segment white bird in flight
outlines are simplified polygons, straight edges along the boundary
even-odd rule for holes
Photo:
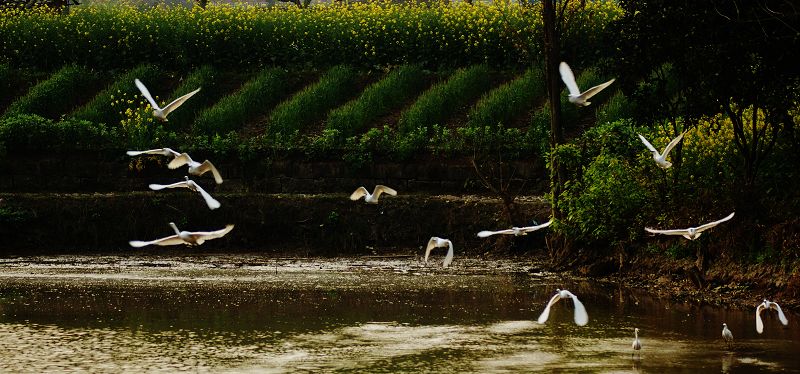
[[[614,82],[616,79],[612,79],[606,82],[591,88],[581,93],[574,76],[569,66],[565,62],[561,62],[559,66],[559,70],[562,80],[567,87],[569,92],[568,99],[570,102],[578,106],[587,106],[592,103],[587,100],[595,95]]]
[[[634,351],[638,351],[642,349],[641,348],[642,346],[638,336],[639,330],[640,332],[639,328],[634,328],[635,338],[632,344],[632,348]]]
[[[496,231],[482,231],[477,234],[478,237],[484,238],[493,235],[500,234],[520,236],[526,235],[530,232],[533,232],[551,225],[553,221],[552,219],[544,224],[526,227],[512,227],[511,229]]]
[[[376,185],[371,195],[364,186],[360,187],[353,192],[350,196],[351,200],[355,201],[365,196],[365,202],[375,204],[377,204],[380,196],[383,193],[393,196],[397,196],[397,191],[389,187],[382,185]]]
[[[637,134],[638,136],[651,153],[654,160],[659,167],[666,169],[672,166],[671,162],[666,161],[666,158],[669,153],[680,141],[683,137],[686,132],[683,132],[675,138],[671,140],[668,144],[664,149],[663,153],[659,153],[657,149],[645,138],[641,135]]]
[[[144,84],[137,78],[134,82],[135,84],[150,104],[153,109],[153,116],[162,121],[167,121],[167,116],[169,114],[180,106],[191,97],[201,90],[199,88],[182,96],[168,104],[164,108],[160,108]]]
[[[561,299],[572,299],[574,304],[574,320],[577,325],[582,326],[586,325],[588,322],[588,315],[584,306],[575,295],[568,291],[557,289],[555,295],[550,300],[538,319],[538,324],[544,324],[549,317],[551,307]]]
[[[428,259],[430,253],[433,248],[445,247],[449,247],[448,251],[445,258],[443,262],[443,267],[448,267],[452,261],[454,255],[453,244],[449,239],[445,239],[437,237],[431,237],[427,244],[424,261],[427,263]]]
[[[168,164],[168,168],[175,169],[187,164],[189,165],[188,172],[191,175],[200,176],[209,171],[211,171],[217,184],[221,184],[223,180],[220,174],[213,164],[210,161],[206,160],[202,163],[196,162],[186,153],[180,153],[175,151],[170,148],[161,148],[142,151],[126,151],[127,155],[132,156],[137,156],[143,154],[147,154],[168,156],[172,156],[173,160]]]
[[[208,232],[196,232],[180,231],[176,225],[172,221],[169,224],[177,234],[151,241],[130,241],[129,244],[133,247],[143,247],[149,245],[156,245],[163,246],[184,244],[189,246],[202,245],[205,241],[223,237],[234,228],[234,224],[228,224],[224,229]]]
[[[200,186],[194,181],[190,180],[188,176],[185,176],[185,181],[175,183],[166,185],[156,184],[150,184],[149,188],[153,190],[161,190],[167,188],[187,188],[195,192],[199,192],[205,201],[208,207],[212,210],[219,208],[221,204],[209,194]]]
[[[764,299],[762,303],[757,306],[755,315],[756,325],[756,329],[759,334],[763,333],[764,326],[762,321],[761,316],[762,311],[772,309],[776,310],[780,321],[784,326],[788,325],[788,320],[780,307],[777,303],[768,301],[769,300]]]
[[[649,228],[645,228],[646,231],[654,234],[675,235],[679,235],[684,237],[690,240],[694,240],[700,237],[703,231],[707,230],[716,226],[721,223],[725,222],[729,220],[734,216],[735,212],[726,217],[719,220],[702,225],[698,227],[692,227],[685,229],[661,230],[653,229]]]
[[[729,348],[730,348],[733,342],[733,337],[732,333],[728,328],[726,323],[723,323],[722,336],[728,347]]]

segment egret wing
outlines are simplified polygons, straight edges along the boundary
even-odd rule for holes
[[[688,230],[684,229],[683,229],[661,230],[648,228],[645,228],[646,231],[651,233],[653,234],[674,235],[678,235],[682,236],[688,234]]]
[[[761,318],[761,313],[764,308],[765,308],[764,303],[761,303],[756,309],[755,315],[756,329],[759,334],[763,333],[763,329],[764,327],[763,322]]]
[[[137,156],[143,154],[151,154],[156,155],[171,156],[176,157],[181,154],[175,151],[170,148],[161,148],[159,149],[154,149],[142,151],[127,151],[126,154],[130,156]]]
[[[446,256],[443,262],[443,267],[448,267],[451,263],[453,259],[454,255],[454,251],[453,247],[452,242],[448,240],[448,244],[449,248]]]
[[[437,237],[431,237],[428,242],[426,248],[425,257],[424,261],[427,263],[428,258],[431,250],[436,247]]]
[[[194,232],[190,233],[193,237],[205,240],[209,240],[223,237],[225,235],[231,231],[234,227],[234,224],[229,224],[223,229],[214,231],[206,232]]]
[[[149,91],[143,83],[137,78],[136,78],[134,82],[142,94],[154,109],[160,109],[160,108],[155,101]]]
[[[514,234],[513,230],[509,229],[505,230],[495,231],[482,231],[477,234],[477,236],[483,238],[494,235],[499,234]]]
[[[350,199],[354,201],[360,199],[368,194],[368,191],[363,186],[358,188],[350,195]]]
[[[389,187],[382,185],[376,185],[375,189],[374,187],[373,195],[377,198],[381,195],[379,194],[385,193],[389,195],[395,196],[397,195],[397,191]]]
[[[151,241],[130,241],[129,244],[133,247],[143,247],[149,245],[156,245],[163,246],[185,244],[185,242],[177,235],[173,235],[164,238],[158,239]]]
[[[559,70],[562,80],[565,84],[568,89],[569,93],[574,96],[578,96],[581,95],[580,91],[575,80],[574,74],[569,67],[566,62],[561,62],[559,66]]]
[[[537,321],[540,324],[544,324],[547,320],[549,317],[550,310],[551,306],[555,304],[559,299],[560,301],[560,294],[556,293],[550,300],[547,305],[543,311],[540,315]]]
[[[683,137],[685,133],[686,132],[683,132],[675,138],[670,141],[670,142],[665,148],[663,152],[663,156],[666,157],[673,148],[680,142]]]
[[[719,220],[702,225],[697,228],[697,231],[700,232],[711,228],[719,224],[729,220],[733,218],[735,212],[734,212],[729,215]]]
[[[552,222],[552,219],[547,222],[543,224],[539,225],[532,226],[526,227],[520,229],[526,232],[531,232],[536,231],[540,229],[545,228],[551,225],[553,221]]]
[[[585,100],[587,100],[594,96],[601,91],[607,87],[615,81],[615,79],[611,79],[611,80],[593,87],[582,93],[581,95],[579,96]]]
[[[164,107],[163,112],[164,110],[164,117],[170,113],[176,109],[180,106],[187,100],[200,91],[200,88],[184,95],[173,101]]]
[[[182,153],[178,155],[168,164],[168,169],[176,169],[191,162],[192,160],[190,156],[186,153]]]
[[[588,322],[588,315],[584,306],[574,294],[569,293],[573,301],[575,310],[574,311],[574,320],[577,325],[581,326],[585,326]]]
[[[199,185],[195,183],[195,187],[197,190],[201,195],[205,201],[208,207],[212,210],[219,208],[222,205],[208,193]]]
[[[648,149],[649,150],[654,153],[658,154],[658,152],[656,148],[645,138],[642,135],[638,134],[637,134],[640,139]]]
[[[787,318],[778,304],[773,302],[771,305],[772,308],[777,310],[779,319],[784,326],[788,325],[788,320]]]
[[[223,183],[223,179],[222,179],[221,175],[216,168],[210,161],[206,160],[200,165],[197,169],[200,174],[210,171],[212,174],[216,183],[219,184]]]
[[[184,187],[188,188],[188,186],[187,182],[184,181],[171,184],[166,185],[156,184],[150,184],[149,187],[152,190],[161,190],[167,188],[177,188]]]

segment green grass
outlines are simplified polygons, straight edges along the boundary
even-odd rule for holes
[[[170,114],[168,118],[168,127],[172,129],[177,129],[186,130],[190,128],[194,119],[205,108],[210,106],[221,97],[218,81],[218,74],[216,70],[209,65],[204,65],[191,72],[165,101],[169,102],[190,92],[198,88],[202,89],[179,107],[180,108]]]
[[[285,70],[278,68],[270,68],[260,71],[257,76],[248,81],[235,92],[224,97],[212,107],[201,112],[196,118],[194,127],[197,132],[208,134],[223,134],[240,129],[246,124],[268,113],[289,91],[292,85],[289,81],[289,75]]]
[[[330,112],[326,122],[326,128],[339,130],[343,136],[351,136],[356,134],[379,118],[399,108],[416,95],[426,86],[426,75],[419,65],[406,65],[398,68],[389,73],[385,78],[371,85],[356,99]]]
[[[546,95],[546,88],[544,76],[539,68],[531,68],[521,76],[495,89],[483,96],[480,100],[470,111],[468,117],[468,126],[475,127],[494,126],[501,124],[507,126],[515,119],[527,112],[533,105],[534,101],[538,98]]]
[[[324,119],[330,110],[343,103],[355,92],[358,76],[357,71],[350,67],[341,65],[330,69],[323,75],[317,83],[308,86],[288,100],[278,105],[269,117],[267,131],[271,135],[293,136],[294,133],[315,122]]]
[[[485,92],[491,83],[488,66],[484,64],[481,64],[458,70],[445,82],[438,83],[418,97],[415,103],[401,114],[398,124],[400,132],[406,134],[418,128],[427,128],[435,124],[442,124],[456,113],[462,107]]]
[[[621,91],[617,91],[602,105],[596,110],[597,123],[608,123],[627,118],[631,118],[633,111],[632,105],[626,96]]]
[[[98,94],[88,103],[74,112],[71,117],[78,119],[115,126],[125,117],[123,113],[128,104],[122,101],[131,100],[136,102],[145,100],[134,83],[134,79],[138,78],[146,85],[151,93],[159,99],[158,92],[165,91],[167,82],[163,81],[163,73],[153,65],[145,64],[136,67],[118,76],[116,80]]]
[[[87,68],[75,65],[68,65],[55,72],[47,79],[36,84],[23,96],[19,97],[8,106],[4,116],[10,116],[20,114],[37,114],[47,118],[56,119],[63,115],[67,114],[84,99],[79,95],[85,95],[95,90],[101,80],[99,74]]]

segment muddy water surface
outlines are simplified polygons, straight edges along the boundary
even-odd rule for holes
[[[529,265],[514,262],[456,259],[453,269],[422,266],[418,259],[271,259],[247,255],[209,256],[74,256],[0,259],[0,372],[182,372],[609,372],[800,372],[799,315],[789,313],[790,325],[785,328],[772,316],[766,318],[764,335],[755,333],[753,311],[670,303],[624,287],[540,273]],[[578,296],[589,312],[590,322],[585,328],[573,325],[571,302],[556,304],[546,325],[534,322],[557,286],[567,288]],[[730,350],[720,340],[721,323],[727,322],[737,340]],[[631,354],[632,328],[641,328],[642,353]]]

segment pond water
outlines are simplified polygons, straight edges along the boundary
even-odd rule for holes
[[[453,268],[424,267],[416,258],[387,260],[367,259],[268,259],[247,255],[209,256],[71,256],[0,259],[0,372],[284,372],[649,372],[696,373],[700,371],[731,373],[800,371],[800,334],[796,314],[789,312],[790,325],[784,328],[773,315],[765,319],[765,334],[755,333],[753,311],[670,303],[627,288],[535,272],[527,265],[506,261],[456,259]],[[534,322],[557,287],[569,289],[585,304],[591,321],[582,328],[572,322],[572,302],[558,302],[545,326]],[[727,322],[736,339],[733,349],[727,349],[720,338],[722,322]],[[642,352],[632,355],[633,327],[641,328]]]

